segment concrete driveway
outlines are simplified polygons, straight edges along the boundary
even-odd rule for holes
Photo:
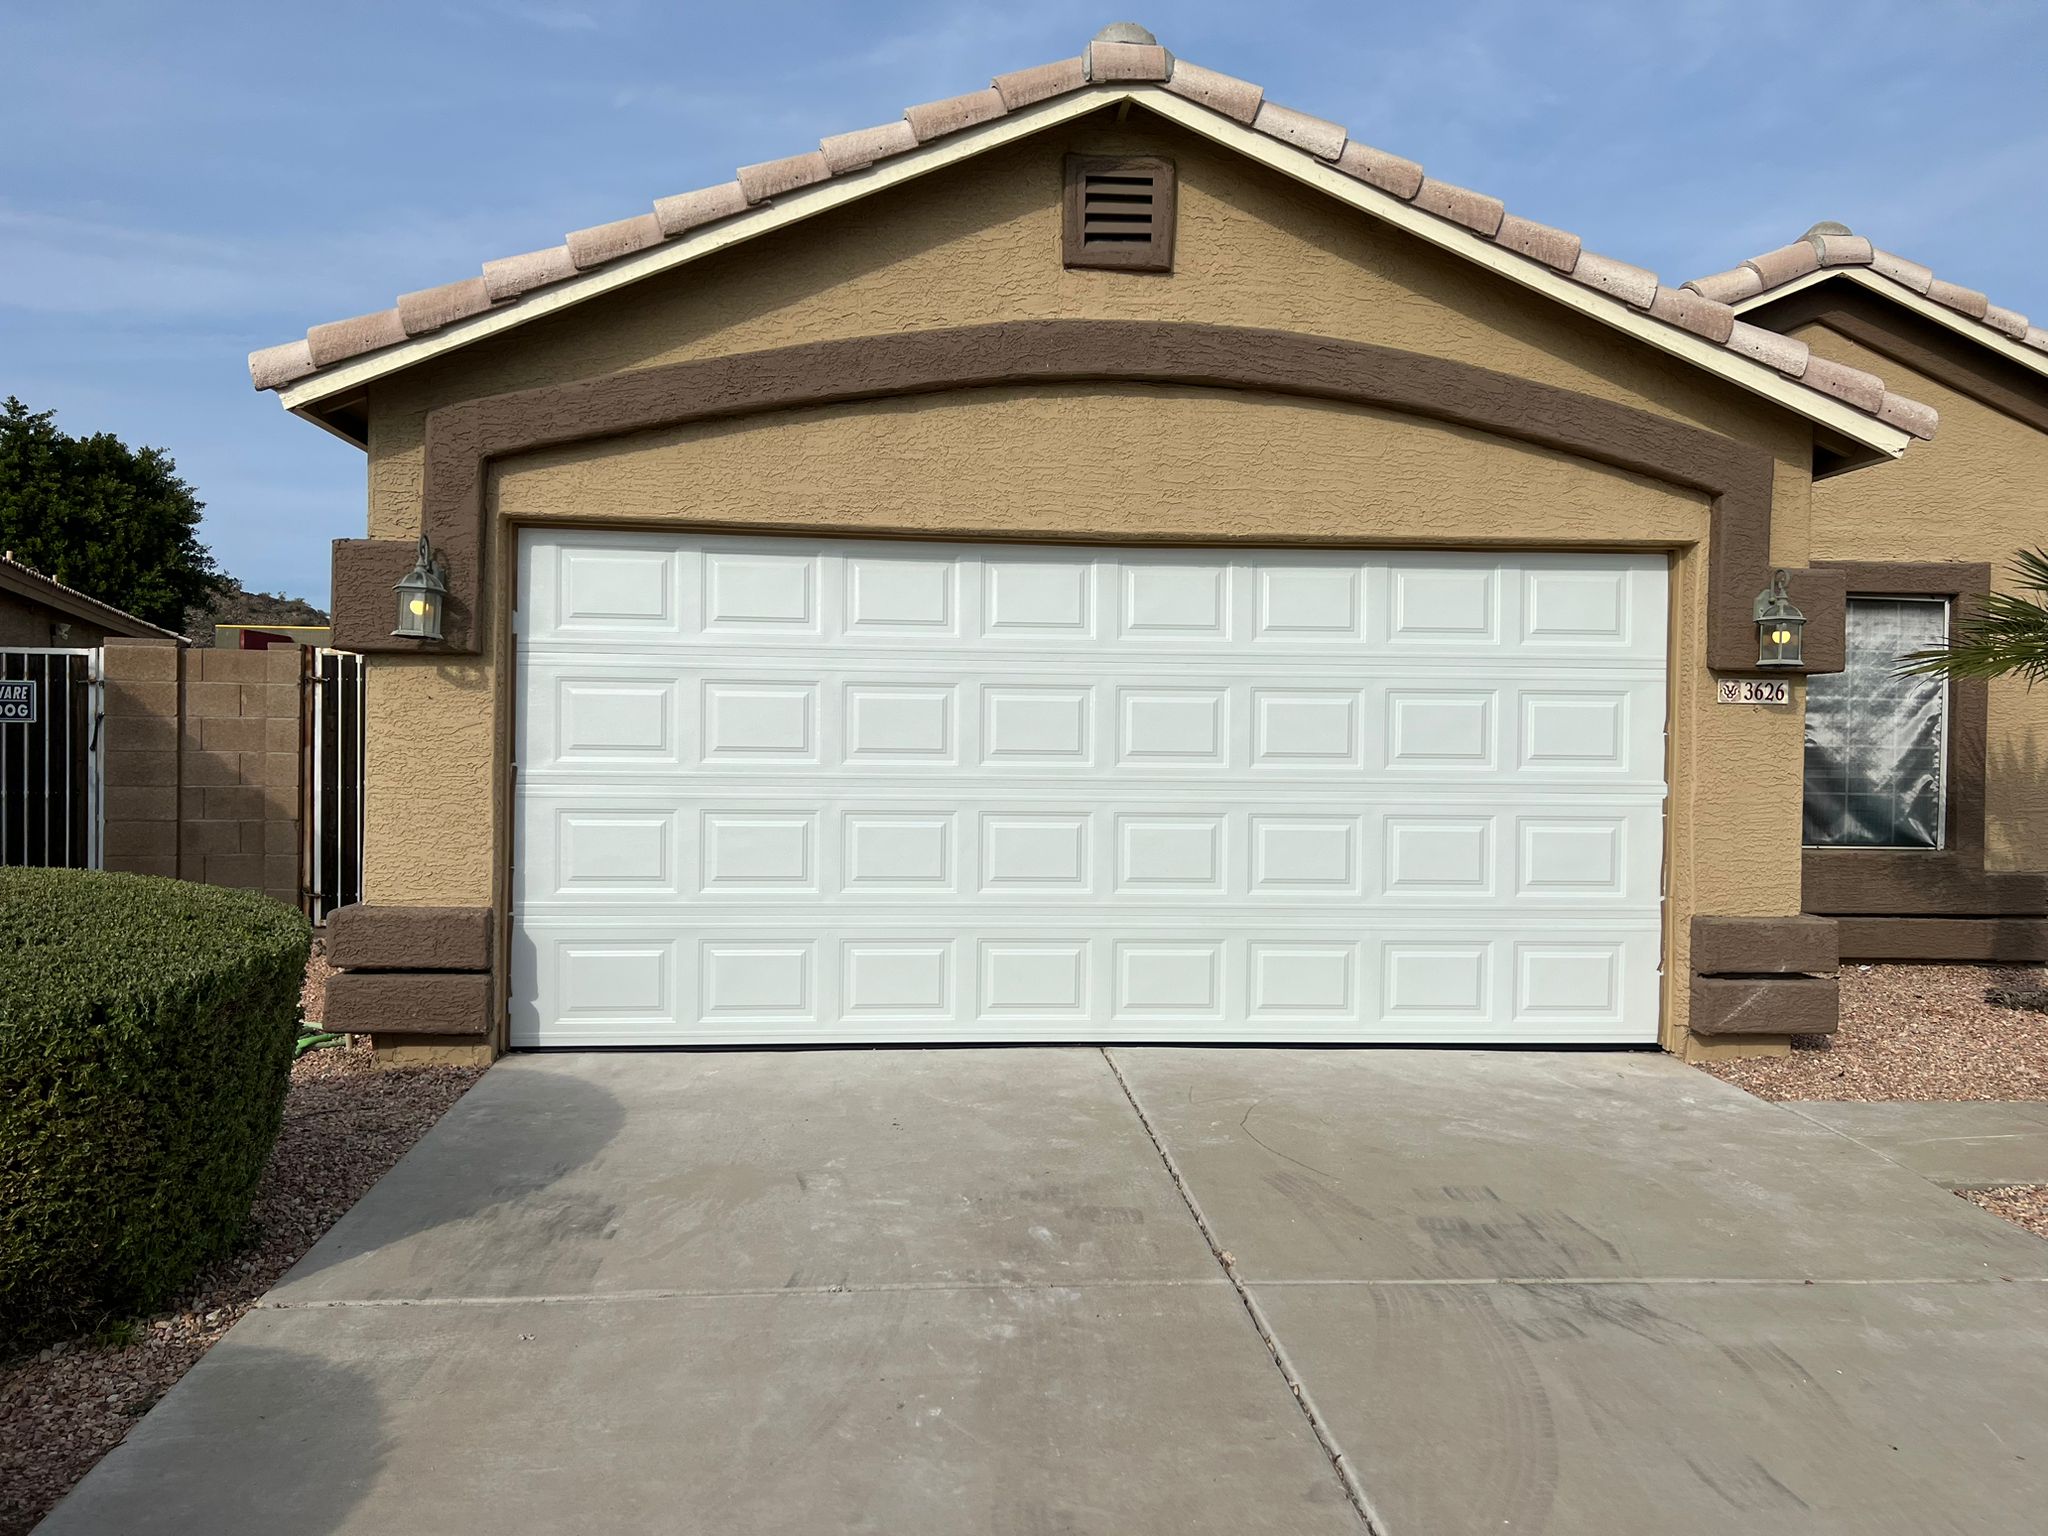
[[[996,1533],[1000,1536],[1552,1532],[1576,1535],[2038,1533],[2048,1453],[2048,1248],[1838,1131],[1652,1055],[1073,1048],[532,1056],[502,1062],[57,1509],[44,1533],[215,1533]]]

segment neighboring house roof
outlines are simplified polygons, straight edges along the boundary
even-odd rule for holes
[[[1991,303],[1985,293],[1937,278],[1929,267],[1877,247],[1839,222],[1816,223],[1800,240],[1745,261],[1735,268],[1690,281],[1684,287],[1705,298],[1727,304],[1740,313],[1838,276],[1850,279],[2036,371],[2048,375],[2048,329],[2032,324],[2025,314]]]
[[[112,634],[131,638],[178,639],[173,633],[45,576],[8,555],[0,555],[0,591],[12,592],[45,607],[91,624]]]
[[[1811,354],[1802,342],[1741,321],[1729,305],[1690,289],[1667,287],[1645,269],[1583,249],[1579,236],[1508,213],[1498,199],[1428,177],[1419,165],[1351,139],[1344,127],[1268,100],[1261,87],[1176,58],[1141,27],[1122,23],[1099,34],[1083,55],[998,76],[988,88],[907,109],[900,120],[824,139],[814,151],[740,168],[733,181],[657,200],[649,212],[572,233],[561,246],[485,262],[479,276],[403,295],[392,308],[312,327],[302,339],[252,353],[252,381],[297,410],[417,361],[639,278],[1119,100],[1134,100],[1171,120],[1239,149],[1408,230],[1703,367],[1889,455],[1934,432],[1936,412],[1888,391],[1876,375]]]

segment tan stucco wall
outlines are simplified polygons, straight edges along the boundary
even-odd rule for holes
[[[1686,921],[1693,912],[1775,916],[1798,908],[1799,713],[1717,707],[1702,655],[1705,512],[1697,498],[1485,436],[1338,406],[1178,390],[1047,389],[811,411],[665,433],[512,462],[493,477],[499,517],[1126,538],[1621,545],[1673,548],[1675,620],[1666,1023],[1676,1030],[1685,1006]],[[1773,558],[1805,563],[1810,429],[1773,407],[1259,168],[1166,129],[1152,135],[1077,130],[1048,136],[418,368],[371,391],[370,532],[388,538],[417,532],[424,412],[444,402],[616,370],[815,340],[1023,318],[1126,318],[1252,325],[1338,336],[1449,357],[1655,411],[1764,446],[1778,461]],[[502,901],[494,861],[506,829],[499,768],[506,708],[503,677],[490,650],[463,664],[378,659],[371,669],[367,900],[421,904]],[[1066,271],[1059,262],[1059,160],[1070,149],[1167,151],[1179,164],[1181,217],[1175,272],[1170,278]],[[424,818],[437,830],[431,859],[406,832]]]
[[[1813,494],[1813,558],[1878,561],[1990,562],[1995,586],[2006,589],[2014,552],[2048,543],[2048,434],[1815,323],[1793,332],[1821,354],[1879,373],[1894,390],[1934,406],[1941,413],[1937,436],[1892,464],[1816,483]],[[2007,677],[1990,685],[1986,773],[1986,865],[1994,870],[2048,870],[2048,691]]]

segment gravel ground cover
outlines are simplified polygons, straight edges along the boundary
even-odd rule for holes
[[[479,1070],[441,1067],[378,1071],[365,1043],[311,1052],[294,1065],[282,1130],[256,1197],[247,1247],[207,1272],[171,1311],[149,1319],[109,1319],[97,1337],[70,1341],[0,1366],[0,1536],[24,1534],[334,1222],[426,1132],[480,1074]],[[309,968],[309,999],[316,984]]]
[[[1995,1188],[1959,1191],[1963,1198],[2044,1239],[2048,1239],[2048,1186],[2008,1186]]]
[[[1841,973],[1841,1025],[1832,1037],[1795,1037],[1790,1056],[1700,1064],[1702,1069],[1768,1100],[1909,1101],[2048,1100],[2048,1013],[2024,1003],[2048,1003],[2048,973],[2039,968],[1966,965],[1846,965]]]
[[[323,1018],[325,992],[328,979],[334,974],[333,968],[326,962],[323,941],[316,938],[312,945],[302,991],[301,1010],[307,1022],[317,1023]]]

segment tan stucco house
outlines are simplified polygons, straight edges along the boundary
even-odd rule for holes
[[[1656,1044],[1693,1054],[1768,1049],[1834,1024],[1836,954],[2015,955],[2042,946],[2041,703],[2001,687],[1989,697],[1895,697],[1861,657],[1929,619],[1903,599],[1967,597],[2031,534],[2048,340],[2005,312],[1958,310],[1852,236],[1823,233],[1764,259],[1759,275],[1674,287],[1169,51],[1127,25],[1062,59],[821,145],[252,357],[256,385],[368,453],[369,537],[335,546],[334,643],[370,654],[366,903],[333,919],[329,1020],[403,1056],[560,1045],[1066,1040]],[[1885,820],[1882,785],[1852,780],[1869,711],[1907,718],[1937,749]],[[394,636],[394,592],[427,538],[448,585],[438,640]],[[1762,671],[1756,605],[1780,569],[1806,622],[1799,664]],[[1831,728],[1809,765],[1809,693]]]

